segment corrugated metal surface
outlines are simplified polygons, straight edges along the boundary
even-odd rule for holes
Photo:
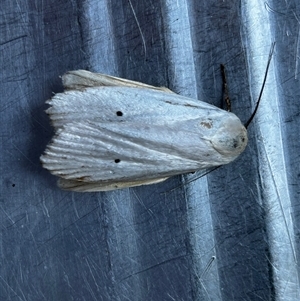
[[[299,237],[300,117],[299,53],[300,49],[300,5],[297,0],[249,1],[199,1],[185,0],[171,1],[121,0],[59,1],[55,0],[33,1],[2,0],[0,13],[1,107],[1,181],[0,300],[256,300],[296,301],[300,299],[299,270]],[[276,48],[259,112],[249,130],[249,144],[244,154],[234,162],[192,183],[180,186],[188,177],[175,177],[161,184],[104,193],[74,193],[57,190],[54,177],[40,167],[39,157],[53,134],[46,114],[44,101],[54,93],[62,90],[59,76],[66,71],[80,68],[119,76],[169,88],[180,94],[200,99],[219,106],[222,98],[220,62],[226,65],[233,110],[244,122],[249,117],[261,86],[272,41],[276,41]]]

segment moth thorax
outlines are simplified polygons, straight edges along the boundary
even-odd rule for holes
[[[237,156],[243,152],[248,142],[247,131],[239,119],[234,114],[230,114],[230,116],[225,119],[216,133],[211,140],[212,145],[216,151],[225,156]]]

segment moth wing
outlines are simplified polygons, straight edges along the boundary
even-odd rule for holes
[[[174,93],[167,88],[163,87],[157,87],[149,85],[139,82],[111,76],[99,73],[95,73],[84,70],[76,70],[65,73],[62,77],[63,84],[66,90],[81,90],[84,88],[89,87],[112,86],[126,87],[143,88],[157,90],[166,91],[164,92]]]
[[[140,186],[145,185],[156,184],[164,181],[168,179],[168,177],[162,178],[141,181],[117,182],[110,183],[101,181],[95,182],[90,183],[73,180],[69,180],[61,178],[58,181],[58,185],[61,189],[66,190],[70,190],[78,192],[88,192],[103,191],[107,191],[125,188]],[[221,166],[216,166],[218,167],[213,167],[202,170],[197,171],[192,174],[188,174],[188,178],[184,179],[184,185],[193,182],[202,177],[203,177]],[[174,189],[179,188],[175,187]]]
[[[53,98],[47,102],[51,107],[45,111],[49,114],[54,127],[58,128],[68,123],[80,122],[86,120],[94,122],[125,122],[132,121],[144,123],[164,123],[196,118],[200,115],[209,114],[216,112],[224,115],[224,111],[206,103],[178,95],[156,90],[145,88],[139,88],[112,86],[105,87],[92,87],[81,90],[73,90],[62,93],[55,94]]]
[[[58,181],[58,186],[62,189],[66,190],[70,190],[80,192],[87,192],[104,191],[108,191],[118,189],[133,187],[137,186],[154,184],[165,181],[168,178],[163,178],[150,180],[146,181],[138,181],[120,182],[116,182],[110,183],[101,181],[89,183],[77,181],[75,180],[69,180],[61,178]]]
[[[111,185],[120,185],[124,183],[125,187],[129,187],[133,183],[139,185],[156,182],[177,174],[189,172],[224,163],[224,161],[207,140],[201,137],[201,133],[190,131],[198,126],[199,121],[192,120],[184,123],[174,123],[164,127],[160,124],[145,125],[134,122],[118,123],[110,122],[106,123],[69,123],[58,129],[53,141],[46,149],[45,153],[41,158],[44,167],[53,174],[67,180],[89,183],[100,183],[104,187]]]

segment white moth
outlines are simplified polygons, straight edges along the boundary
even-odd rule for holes
[[[46,111],[49,115],[57,133],[41,157],[42,165],[53,174],[60,177],[58,184],[62,189],[85,192],[94,191],[104,191],[161,182],[174,175],[192,172],[229,163],[238,157],[244,150],[247,144],[247,131],[237,116],[207,103],[178,95],[165,88],[160,88],[128,80],[90,72],[82,70],[67,72],[62,78],[66,91],[55,95],[52,99],[46,102],[51,106]]]

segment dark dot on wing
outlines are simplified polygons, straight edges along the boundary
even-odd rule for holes
[[[118,116],[123,116],[123,113],[121,111],[117,111],[116,114]]]
[[[122,160],[118,159],[115,159],[114,162],[116,163],[118,163]]]
[[[12,184],[12,187],[15,187],[15,184]]]

